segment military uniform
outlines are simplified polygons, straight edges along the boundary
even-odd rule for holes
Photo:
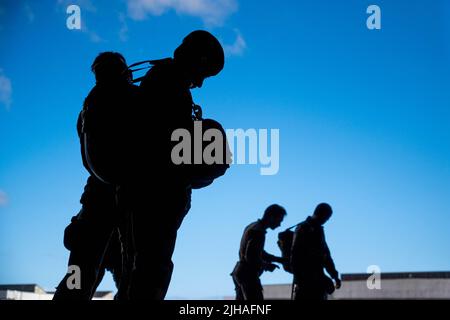
[[[231,274],[235,285],[236,295],[236,300],[263,300],[263,289],[260,280],[260,276],[265,270],[265,266],[273,262],[281,262],[281,258],[268,254],[264,249],[266,230],[261,220],[257,220],[246,227],[241,240],[239,252],[239,260]]]
[[[191,190],[187,166],[172,164],[171,153],[172,148],[171,135],[174,129],[181,128],[191,129],[192,125],[192,99],[188,83],[181,70],[172,59],[164,59],[160,63],[156,63],[141,82],[142,103],[141,110],[137,112],[131,133],[134,146],[132,153],[134,162],[131,169],[128,181],[122,185],[119,200],[125,203],[126,209],[130,213],[132,228],[132,243],[134,258],[128,294],[130,299],[164,299],[169,285],[173,269],[172,256],[175,246],[177,231],[190,208]]]
[[[70,223],[65,230],[64,237],[64,245],[70,252],[68,266],[75,265],[79,267],[81,272],[80,275],[81,285],[81,289],[69,289],[67,286],[67,281],[71,274],[67,274],[63,279],[58,286],[54,296],[54,300],[90,300],[102,278],[105,271],[106,266],[103,261],[110,239],[119,236],[114,231],[118,223],[118,216],[115,199],[115,188],[100,181],[94,177],[89,177],[80,201],[82,208],[78,214],[72,218]],[[108,252],[109,269],[116,272],[120,272],[121,262],[120,258],[121,248],[113,241]]]
[[[118,207],[116,195],[117,185],[105,183],[95,176],[87,159],[85,142],[83,133],[87,132],[94,137],[93,150],[97,161],[102,164],[102,172],[117,179],[123,179],[127,165],[129,151],[126,149],[127,141],[120,124],[127,123],[138,98],[138,87],[133,86],[124,80],[97,84],[91,91],[85,101],[83,110],[80,114],[77,123],[77,130],[80,142],[83,165],[91,174],[87,181],[80,201],[82,208],[78,214],[72,218],[64,233],[64,245],[70,252],[68,265],[75,265],[80,268],[81,289],[68,289],[66,280],[72,275],[67,273],[58,286],[54,296],[54,300],[87,300],[91,299],[104,274],[106,269],[112,271],[117,287],[125,276],[123,272],[124,268],[121,264],[128,264],[127,260],[122,261],[122,248],[119,236],[125,237],[126,218],[123,211]],[[120,236],[119,227],[123,230]]]
[[[294,300],[306,299],[323,300],[334,291],[334,285],[331,279],[324,274],[324,268],[333,279],[338,279],[338,274],[325,239],[324,227],[309,216],[305,221],[298,225],[295,231],[292,248],[291,257],[291,265],[294,276]]]

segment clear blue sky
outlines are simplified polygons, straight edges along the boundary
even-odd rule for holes
[[[109,50],[121,51],[130,63],[143,59],[168,57],[185,35],[196,29],[206,29],[214,33],[226,47],[227,59],[224,71],[194,92],[194,99],[203,106],[205,114],[222,122],[226,128],[276,128],[280,130],[280,170],[276,176],[260,176],[258,166],[233,166],[226,175],[211,186],[194,193],[192,209],[181,227],[174,257],[175,269],[168,297],[201,298],[234,295],[230,274],[235,263],[242,229],[259,217],[266,206],[276,202],[286,207],[288,214],[280,229],[267,234],[267,251],[279,254],[276,244],[277,232],[304,219],[319,202],[326,201],[333,206],[335,214],[326,226],[327,238],[338,269],[341,273],[364,272],[369,265],[379,265],[382,272],[450,270],[450,36],[450,3],[444,0],[392,1],[304,1],[208,0],[165,3],[157,0],[99,1],[55,1],[1,1],[0,14],[0,283],[37,283],[51,290],[65,273],[68,254],[62,243],[63,229],[80,207],[78,203],[87,175],[81,163],[75,125],[83,99],[94,83],[88,66],[99,52]],[[81,5],[82,31],[66,29],[66,8],[69,3]],[[371,4],[379,4],[382,14],[382,29],[369,31],[366,27],[366,7]],[[289,282],[292,277],[281,270],[263,275],[263,283]],[[100,288],[113,289],[112,279],[107,278]]]

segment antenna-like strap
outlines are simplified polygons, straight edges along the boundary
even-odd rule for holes
[[[146,60],[134,63],[128,66],[128,69],[131,73],[150,68],[151,67],[157,64],[161,63],[166,62],[172,59],[173,58],[165,58],[161,59],[151,60]],[[141,81],[144,77],[145,76],[132,80],[132,83],[135,83]],[[135,69],[132,69],[132,68],[144,64],[149,64],[146,66]]]
[[[294,228],[301,224],[301,222],[297,224],[290,227],[286,229],[286,231]]]

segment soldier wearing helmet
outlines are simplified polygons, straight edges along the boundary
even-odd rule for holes
[[[130,169],[128,182],[124,184],[119,192],[119,200],[126,204],[130,216],[134,262],[127,294],[130,299],[150,299],[157,300],[164,299],[170,282],[173,268],[172,257],[175,246],[177,231],[190,208],[192,183],[186,165],[174,165],[171,160],[171,150],[174,144],[171,140],[171,135],[174,130],[180,128],[191,129],[193,124],[193,103],[190,89],[202,87],[203,81],[207,78],[218,74],[224,66],[224,51],[218,40],[209,32],[198,30],[185,37],[182,43],[174,52],[174,57],[156,61],[142,80],[140,86],[142,98],[141,109],[136,115],[131,131],[133,138],[129,142],[134,144],[133,164]]]
[[[95,76],[96,84],[87,97],[77,122],[77,130],[80,141],[83,164],[90,174],[80,200],[82,207],[79,213],[71,219],[71,223],[66,228],[64,234],[64,245],[70,252],[68,266],[78,266],[80,270],[80,288],[71,289],[68,285],[71,273],[67,273],[57,287],[53,300],[91,300],[106,270],[112,271],[117,288],[123,278],[121,248],[118,229],[122,218],[116,203],[116,186],[105,182],[93,172],[92,167],[88,160],[86,141],[83,137],[87,133],[92,139],[93,149],[98,158],[106,158],[111,159],[111,152],[123,144],[120,140],[117,128],[119,122],[123,117],[125,108],[130,109],[137,88],[130,84],[130,77],[125,59],[119,52],[101,52],[92,63],[91,69]]]
[[[223,68],[224,64],[224,55],[222,47],[216,38],[206,31],[199,30],[191,33],[185,37],[181,45],[174,51],[174,60],[180,67],[186,78],[191,82],[190,85],[191,88],[201,88],[205,78],[217,75]]]

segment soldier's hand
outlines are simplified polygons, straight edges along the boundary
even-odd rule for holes
[[[340,289],[342,284],[341,281],[341,279],[337,278],[335,280],[335,287],[336,289]]]
[[[277,267],[279,270],[279,266],[275,264],[271,263],[267,263],[264,267],[265,270],[268,271],[273,272]]]
[[[288,264],[290,263],[290,259],[286,257],[287,258],[283,257],[280,257],[278,262],[282,264]]]
[[[283,257],[282,257],[274,256],[273,262],[282,263],[283,263],[288,259]]]
[[[290,259],[288,258],[283,258],[283,261],[282,259],[281,263],[285,270],[289,270],[290,266]]]

